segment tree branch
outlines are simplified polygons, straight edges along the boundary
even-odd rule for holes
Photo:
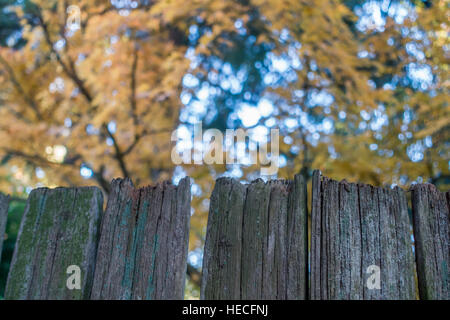
[[[122,153],[124,156],[129,154],[134,148],[138,143],[142,137],[148,136],[156,134],[165,133],[169,132],[173,130],[173,128],[166,128],[164,129],[147,131],[146,129],[142,134],[139,134],[135,135],[135,137],[133,143],[123,152]]]
[[[31,108],[34,112],[38,120],[42,120],[42,115],[39,110],[37,103],[33,100],[33,98],[26,93],[24,89],[20,83],[17,79],[12,68],[11,67],[4,58],[0,56],[0,61],[2,65],[3,65],[10,77],[11,81],[25,101]]]
[[[124,160],[124,155],[119,146],[117,140],[114,135],[109,129],[106,124],[103,124],[102,126],[107,136],[112,140],[114,149],[115,151],[115,157],[118,162],[124,178],[129,177],[130,177],[129,173]]]
[[[82,21],[80,26],[83,31],[86,29],[88,23],[91,18],[97,16],[101,16],[111,11],[116,10],[116,8],[112,6],[108,7],[107,7],[100,11],[92,14],[88,14],[87,18],[83,21]]]
[[[77,161],[81,160],[82,162],[87,163],[83,159],[81,155],[75,155],[70,158],[66,158],[63,162],[59,163],[53,162],[39,155],[35,154],[27,154],[21,151],[3,148],[7,154],[25,159],[31,163],[44,167],[61,166],[76,166]],[[93,177],[99,184],[102,187],[106,194],[110,194],[110,184],[103,176],[105,168],[103,164],[98,171],[93,170],[95,169],[90,168],[93,173]]]
[[[39,25],[43,28],[45,38],[47,43],[50,48],[50,51],[55,55],[58,62],[68,77],[76,84],[80,91],[89,103],[91,103],[93,99],[92,96],[86,87],[85,88],[84,82],[78,75],[75,70],[73,61],[70,61],[70,58],[68,58],[69,62],[69,66],[66,65],[58,51],[55,50],[53,41],[51,39],[48,27],[43,18],[42,13],[38,9],[38,17]]]

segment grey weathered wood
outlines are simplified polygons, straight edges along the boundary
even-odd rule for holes
[[[4,238],[4,234],[6,229],[6,225],[8,212],[9,202],[9,197],[4,195],[0,193],[0,261],[1,263],[2,247]]]
[[[100,190],[94,187],[86,187],[82,188],[60,188],[52,189],[42,188],[33,190],[29,196],[23,216],[12,260],[5,293],[5,299],[88,299],[90,292],[94,270],[99,225],[103,204],[103,196]],[[78,266],[81,270],[81,289],[68,290],[66,282],[71,274],[67,274],[67,268],[72,265]]]
[[[295,175],[294,182],[289,197],[288,207],[287,234],[287,286],[286,299],[291,300],[303,300],[307,299],[308,285],[309,282],[308,277],[308,223],[307,194],[307,185],[302,175]]]
[[[208,221],[205,246],[203,258],[203,279],[201,289],[202,296],[206,296],[210,299],[240,299],[240,279],[242,228],[242,214],[244,205],[246,190],[246,186],[233,179],[222,178],[217,181],[210,200],[210,210]],[[213,281],[216,281],[216,286],[207,285]],[[216,289],[221,287],[221,291]]]
[[[369,185],[348,183],[344,181],[338,182],[321,176],[320,172],[315,171],[313,175],[312,194],[311,233],[311,299],[415,299],[414,266],[409,219],[405,193],[399,188],[390,189],[378,188]],[[367,268],[372,265],[380,267],[380,289],[368,289],[367,281],[371,273],[367,273]]]
[[[182,299],[184,295],[184,289],[188,248],[190,209],[190,186],[189,178],[182,179],[177,187],[165,182],[160,184],[139,189],[135,189],[130,179],[113,179],[111,191],[102,223],[91,299],[126,299],[144,300],[163,299]]]
[[[248,185],[243,185],[234,179],[222,178],[217,180],[211,199],[203,261],[203,273],[201,291],[201,299],[305,299],[307,290],[307,226],[306,187],[303,179],[299,174],[294,181],[274,180],[265,183],[261,178]]]
[[[450,300],[450,252],[449,232],[450,190],[446,193],[440,192],[434,185],[428,184],[420,184],[412,186],[412,207],[414,227],[416,260],[418,273],[419,293],[421,299],[445,300]]]

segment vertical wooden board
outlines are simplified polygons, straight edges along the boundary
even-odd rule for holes
[[[93,186],[83,188],[63,188],[51,189],[43,188],[32,191],[28,199],[22,220],[12,260],[5,293],[5,299],[85,299],[89,298],[92,282],[97,244],[97,236],[103,203],[103,197],[101,191]],[[70,274],[66,273],[69,266],[78,266],[81,271],[81,289],[70,289],[66,286]]]
[[[361,223],[360,224],[361,219],[359,207],[358,186],[352,183],[347,184],[343,184],[344,188],[342,189],[341,197],[345,203],[343,206],[343,215],[349,218],[350,247],[348,251],[348,258],[346,261],[346,265],[350,270],[350,277],[348,283],[346,280],[346,289],[350,292],[349,299],[354,300],[359,300],[363,299],[363,294],[365,283],[365,279],[361,276],[362,260],[361,258],[363,253],[362,250]]]
[[[157,300],[168,299],[174,299],[173,293],[165,292],[165,286],[166,280],[170,281],[173,274],[169,274],[168,269],[169,263],[168,259],[171,241],[174,236],[171,226],[175,224],[176,210],[172,210],[172,203],[176,204],[176,191],[174,185],[167,185],[162,196],[163,200],[162,205],[162,210],[160,220],[157,231],[157,234],[159,242],[159,249],[156,253],[155,258],[157,262],[155,266],[155,273],[154,277],[155,285],[155,294],[153,298]],[[181,265],[182,270],[186,271],[186,267]],[[184,294],[180,297],[175,297],[182,300]],[[181,267],[177,263],[174,267]]]
[[[411,261],[414,261],[412,253],[411,226],[408,214],[407,202],[405,192],[396,186],[394,189],[387,189],[377,188],[376,191],[378,195],[379,225],[380,230],[378,243],[379,247],[381,275],[381,289],[377,292],[381,295],[379,299],[396,299],[409,300],[415,298],[414,265]]]
[[[362,277],[366,280],[370,275],[369,271],[371,266],[379,267],[381,272],[381,282],[385,280],[383,278],[384,270],[381,270],[380,245],[379,239],[380,231],[380,213],[378,209],[378,199],[376,187],[359,183],[358,188],[360,200],[361,231],[362,239]],[[363,291],[365,300],[377,300],[381,299],[381,289],[375,289],[369,288],[366,281],[364,281]]]
[[[220,270],[220,264],[216,253],[220,236],[221,227],[220,224],[220,219],[223,214],[228,212],[227,208],[224,208],[222,194],[228,194],[233,180],[223,179],[225,178],[217,180],[210,198],[210,205],[208,217],[205,243],[204,248],[202,270],[201,292],[200,297],[202,299],[207,299],[216,300],[223,291],[220,287],[220,279],[222,276]],[[240,246],[241,242],[237,242],[234,246]],[[237,216],[242,215],[238,211]]]
[[[307,191],[305,181],[303,175],[296,175],[294,179],[292,191],[289,195],[287,229],[287,278],[286,299],[291,300],[304,300],[307,298],[308,286],[308,245],[307,198]]]
[[[272,180],[266,183],[261,178],[247,185],[243,185],[233,179],[223,178],[217,180],[211,199],[203,262],[202,299],[304,299],[307,292],[307,224],[306,187],[302,177],[296,176],[294,181]]]
[[[352,274],[360,273],[360,259],[355,259],[355,255],[360,255],[361,250],[361,246],[359,234],[359,218],[357,224],[355,224],[352,215],[357,207],[356,186],[353,184],[349,184],[344,181],[338,186],[339,198],[339,249],[340,255],[348,259],[339,259],[338,268],[340,274],[342,274],[341,279],[346,279],[349,281],[340,281],[339,285],[340,289],[340,299],[360,299],[362,286],[360,284],[360,279],[353,277],[352,279]]]
[[[385,278],[381,278],[381,292],[383,296],[385,295],[394,297],[399,296],[400,292],[398,292],[399,287],[396,284],[395,276],[400,275],[399,264],[396,260],[397,256],[397,246],[390,245],[391,241],[396,239],[395,236],[396,234],[395,215],[393,211],[387,209],[393,206],[393,200],[387,190],[381,189],[377,189],[380,211],[388,213],[380,216],[380,230],[383,230],[380,234],[380,245],[384,254],[381,255],[380,266],[381,270],[388,269],[392,272],[387,273]]]
[[[9,203],[9,197],[4,195],[0,193],[0,261],[1,263],[2,249],[3,241],[6,228],[7,219]]]
[[[136,266],[138,271],[142,272],[136,283],[137,287],[134,291],[134,299],[139,300],[151,300],[155,299],[156,293],[156,270],[158,262],[157,258],[161,245],[161,241],[158,230],[161,223],[162,206],[163,198],[163,185],[159,185],[153,189],[148,201],[149,201],[147,220],[145,224],[143,237],[142,238],[143,247],[140,251],[139,260],[136,261]]]
[[[129,179],[124,180],[114,179],[111,184],[111,191],[109,197],[108,196],[107,208],[102,217],[101,222],[100,233],[101,235],[98,246],[96,261],[95,273],[91,297],[98,298],[100,293],[110,292],[111,288],[111,283],[109,277],[109,270],[113,245],[116,237],[116,227],[120,228],[118,220],[118,214],[121,210],[121,207],[128,197],[131,197],[132,182]]]
[[[111,184],[116,189],[114,184],[120,184],[119,194],[110,194],[109,198],[117,196],[119,199],[118,203],[119,207],[114,206],[111,209],[108,202],[106,212],[114,210],[113,214],[114,222],[112,226],[101,225],[99,251],[103,249],[102,240],[104,236],[109,237],[109,233],[112,233],[111,246],[108,250],[110,253],[106,255],[106,262],[109,267],[106,273],[106,278],[99,282],[107,286],[105,296],[114,299],[129,299],[131,295],[131,291],[132,283],[127,272],[131,268],[130,264],[133,260],[134,250],[132,250],[133,234],[137,215],[136,210],[137,203],[139,200],[139,191],[135,195],[135,190],[130,179],[122,180],[118,179]],[[94,279],[94,290],[98,282],[97,273],[97,269],[104,269],[100,266],[105,262],[97,257],[96,266],[96,271]],[[102,252],[101,257],[105,256]]]
[[[268,182],[270,189],[270,199],[268,211],[267,247],[263,255],[263,263],[262,292],[262,299],[269,300],[277,299],[282,300],[286,300],[287,284],[287,223],[288,197],[291,187],[290,182],[282,180],[272,180]]]
[[[174,281],[167,277],[164,286],[165,290],[162,297],[164,299],[169,299],[173,292],[177,293],[176,299],[184,299],[185,280],[187,269],[187,263],[190,221],[191,197],[190,191],[191,187],[189,179],[182,179],[176,189],[175,200],[172,204],[175,214],[173,224],[172,222],[170,232],[171,236],[168,251],[171,253],[168,257],[167,270],[167,274],[174,276]]]
[[[419,293],[421,299],[440,300],[450,300],[450,272],[449,268],[450,262],[449,253],[450,249],[449,236],[449,215],[450,201],[449,192],[445,193],[441,192],[434,186],[430,184],[419,184],[412,186],[412,204],[416,259],[418,275]]]
[[[339,229],[339,211],[338,184],[336,181],[329,179],[324,179],[324,183],[329,187],[324,187],[324,219],[326,222],[327,229],[330,231],[326,233],[326,246],[327,256],[326,265],[324,269],[328,275],[327,282],[327,296],[331,299],[335,299],[340,296],[339,285],[340,287],[340,279],[338,279],[340,262],[339,251],[340,238]]]
[[[135,241],[133,245],[133,251],[135,251],[135,259],[131,261],[134,271],[132,274],[129,267],[125,275],[128,279],[125,281],[131,282],[130,277],[133,276],[133,294],[132,299],[137,300],[142,300],[147,299],[147,289],[150,277],[153,277],[154,261],[153,257],[157,257],[153,253],[155,246],[153,242],[156,229],[156,223],[147,223],[147,221],[157,221],[158,218],[157,213],[161,211],[161,206],[152,201],[160,199],[157,196],[159,193],[157,188],[150,187],[146,187],[142,189],[141,188],[139,196],[141,200],[138,205],[138,216],[135,234]],[[145,238],[146,234],[150,237]]]
[[[188,247],[189,224],[190,216],[190,186],[189,177],[181,180],[178,186],[174,186],[167,182],[139,189],[135,189],[130,179],[115,179],[112,183],[112,191],[108,200],[106,211],[102,221],[93,287],[90,299],[135,300],[172,299],[182,299],[184,295],[184,288]]]
[[[242,233],[242,221],[246,191],[246,187],[234,179],[226,178],[222,178],[217,180],[211,197],[206,239],[203,260],[203,273],[201,291],[201,299],[240,299],[241,281],[240,277],[241,265]]]
[[[322,220],[322,209],[321,205],[322,201],[321,182],[321,175],[319,170],[314,170],[312,177],[312,187],[311,216],[311,229],[310,270],[310,279],[309,298],[312,300],[316,300],[321,298],[322,281],[321,276],[321,259],[324,253],[322,251],[322,236],[321,232]]]
[[[395,274],[399,274],[397,285],[397,289],[388,293],[388,299],[395,299],[412,300],[416,298],[416,288],[414,276],[415,272],[414,268],[414,264],[412,236],[412,225],[409,217],[407,200],[405,192],[400,187],[396,187],[392,190],[388,190],[392,194],[392,198],[396,200],[396,207],[390,210],[394,213],[395,223],[395,234],[391,233],[392,241],[397,244],[397,253],[395,260],[399,262],[398,267],[398,273],[395,269],[390,276],[395,281]]]
[[[311,299],[414,299],[414,268],[411,247],[408,216],[405,193],[399,188],[392,190],[372,187],[368,185],[348,183],[344,181],[338,182],[322,177],[317,170],[313,175],[312,204],[311,286],[310,293]],[[380,288],[369,288],[367,280],[375,271],[368,268],[373,266],[380,268]]]

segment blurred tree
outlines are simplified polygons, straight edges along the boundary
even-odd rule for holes
[[[199,81],[196,86],[187,88],[190,100],[188,106],[195,110],[205,87],[217,87],[206,101],[210,108],[203,116],[204,121],[217,128],[242,126],[235,112],[241,102],[255,105],[263,96],[272,102],[274,110],[266,116],[260,116],[255,126],[279,128],[284,139],[282,147],[284,167],[279,176],[288,177],[301,170],[308,178],[312,168],[320,168],[329,176],[359,180],[378,185],[395,183],[404,186],[416,180],[437,182],[444,189],[448,186],[449,154],[448,61],[448,2],[440,1],[433,4],[421,1],[314,1],[267,1],[250,1],[251,12],[259,12],[251,18],[245,16],[234,26],[242,39],[255,40],[250,47],[263,55],[251,54],[241,42],[225,41],[231,36],[222,34],[208,41],[212,36],[207,28],[203,34],[199,31],[206,28],[195,27],[198,41],[195,67],[191,71]],[[233,90],[233,80],[229,74],[238,76],[242,70],[244,75],[237,81],[243,83],[235,94],[230,94]],[[258,79],[256,89],[247,91],[247,78]],[[240,52],[241,60],[229,58],[227,52]],[[255,167],[244,168],[245,173],[255,172]],[[255,36],[254,25],[260,25],[259,31]],[[245,95],[255,100],[245,100]],[[210,172],[218,171],[216,165]],[[205,41],[210,47],[204,48]]]
[[[353,175],[352,179],[360,179],[380,185],[393,183],[404,186],[418,182],[432,182],[445,191],[450,185],[449,165],[450,151],[450,109],[448,105],[449,84],[448,17],[449,2],[437,1],[432,4],[426,1],[403,2],[383,1],[378,8],[381,17],[379,23],[366,26],[359,25],[360,41],[363,46],[358,55],[368,62],[366,69],[369,73],[369,85],[379,93],[375,109],[362,111],[357,122],[353,124],[353,130],[343,131],[346,137],[342,138],[342,134],[334,134],[333,141],[338,157],[330,163],[330,170],[341,177]],[[359,10],[363,16],[368,9],[363,7]],[[361,146],[361,151],[356,150],[354,146]],[[351,154],[358,154],[357,159]]]
[[[26,42],[25,38],[22,37],[22,24],[19,17],[16,13],[15,8],[19,5],[22,9],[22,17],[28,26],[35,26],[37,22],[36,16],[33,13],[34,3],[29,0],[0,0],[0,46],[12,47],[17,49],[23,46]]]
[[[170,134],[177,124],[179,103],[178,98],[180,79],[188,65],[183,57],[185,49],[183,33],[165,24],[161,16],[150,12],[151,5],[141,5],[139,10],[115,7],[108,1],[77,1],[80,11],[80,27],[65,25],[71,18],[67,1],[34,1],[30,10],[38,24],[34,27],[29,25],[25,19],[22,31],[26,43],[20,50],[2,49],[0,58],[3,106],[0,111],[4,117],[14,117],[1,125],[3,163],[13,164],[20,169],[18,175],[27,175],[31,184],[39,180],[47,184],[83,184],[89,181],[82,178],[93,178],[107,192],[111,178],[118,175],[132,177],[137,184],[146,183],[154,179],[171,177],[171,164],[167,160],[170,144]],[[17,16],[22,17],[25,11],[17,6]],[[132,164],[139,161],[139,166]]]

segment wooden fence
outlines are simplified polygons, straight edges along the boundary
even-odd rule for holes
[[[301,175],[295,176],[293,181],[281,180],[264,181],[260,179],[245,185],[232,178],[219,178],[211,195],[202,270],[201,299],[416,299],[416,278],[421,299],[450,299],[449,264],[449,221],[450,193],[439,192],[432,184],[414,185],[411,189],[412,224],[409,216],[407,193],[399,188],[379,188],[367,185],[333,181],[315,171],[312,180],[310,237],[308,237],[308,222],[307,186]],[[167,182],[136,190],[129,179],[114,179],[104,214],[103,195],[96,187],[78,188],[36,189],[29,196],[23,217],[9,273],[5,295],[7,299],[183,299],[187,261],[191,194],[189,178],[184,178],[176,187]],[[0,248],[6,217],[8,198],[0,194]],[[77,267],[80,274],[77,282]]]
[[[21,224],[9,272],[5,293],[5,299],[183,299],[187,257],[190,210],[190,186],[188,178],[182,180],[178,187],[165,183],[136,190],[129,179],[117,179],[112,182],[112,192],[108,200],[106,210],[103,215],[103,195],[97,187],[78,188],[36,189],[29,196]],[[75,276],[77,270],[81,273],[78,288]]]
[[[431,299],[450,300],[450,263],[449,254],[450,250],[449,231],[450,191],[446,193],[439,192],[434,185],[428,184],[424,185],[415,185],[412,189],[412,207],[414,227],[414,231],[416,242],[416,256],[418,275],[419,290],[421,299]]]
[[[307,292],[307,228],[306,185],[301,176],[296,176],[294,181],[273,180],[266,183],[260,179],[246,186],[233,179],[225,178],[217,180],[211,199],[203,261],[203,279],[201,291],[201,299],[305,299]]]
[[[323,177],[316,171],[313,176],[312,188],[311,235],[311,299],[415,299],[414,266],[410,225],[405,192],[399,188],[389,189],[377,188],[369,185],[348,183],[345,181],[339,182]],[[368,285],[369,276],[379,268],[379,287],[376,282]]]
[[[161,183],[154,187],[135,189],[129,179],[123,180],[119,179],[112,182],[112,189],[102,221],[93,288],[91,299],[134,299],[138,300],[149,299],[182,299],[184,295],[185,278],[187,263],[190,210],[190,184],[188,178],[181,180],[177,187],[167,183]]]
[[[87,187],[85,188],[62,188],[52,189],[42,188],[32,191],[28,199],[21,223],[8,277],[5,293],[5,299],[88,299],[93,276],[98,234],[98,226],[102,212],[103,198],[101,191],[95,187]],[[76,290],[67,290],[67,269],[71,266],[77,266],[82,270],[81,279],[81,287]]]

